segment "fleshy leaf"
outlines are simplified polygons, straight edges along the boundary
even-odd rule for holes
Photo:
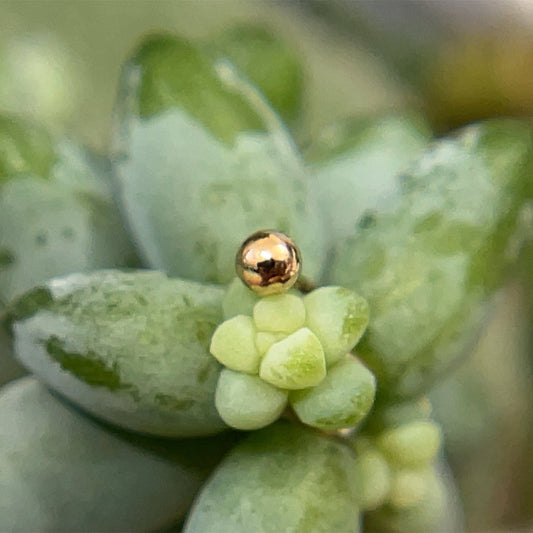
[[[210,353],[221,363],[225,366],[231,369],[252,374],[257,374],[259,370],[260,358],[260,353],[256,346],[256,330],[252,318],[244,315],[238,315],[218,325],[212,337],[210,347]]]
[[[4,387],[0,392],[0,531],[94,531],[105,532],[128,531],[135,532],[160,530],[180,522],[203,480],[228,447],[227,439],[178,441],[147,439],[111,430],[83,416],[80,412],[65,404],[32,378],[24,378]]]
[[[326,375],[326,367],[323,349],[317,337],[307,328],[302,328],[269,347],[261,363],[260,370],[260,377],[273,385],[282,389],[302,389],[315,386],[323,380]]]
[[[400,426],[386,431],[379,435],[377,439],[377,445],[390,463],[405,468],[421,468],[430,465],[437,455],[441,445],[442,437],[440,427],[434,422],[430,420],[416,420]]]
[[[328,365],[335,363],[347,353],[352,350],[363,334],[369,322],[369,309],[366,300],[353,291],[342,287],[329,286],[317,289],[306,295],[304,299],[306,311],[306,324],[320,340],[324,349],[326,360]]]
[[[224,319],[227,320],[237,315],[245,315],[252,316],[254,306],[258,299],[257,295],[243,284],[243,282],[238,278],[234,278],[227,289],[223,299],[223,309]]]
[[[52,277],[78,271],[82,272],[105,267],[126,266],[136,261],[133,249],[127,237],[112,198],[109,176],[109,163],[103,158],[97,158],[73,143],[66,141],[54,143],[44,131],[14,120],[0,117],[0,305],[22,292]]]
[[[311,426],[325,430],[338,430],[344,428],[353,427],[360,423],[370,410],[374,400],[376,384],[373,374],[362,364],[351,356],[347,356],[345,359],[330,367],[324,380],[313,388],[295,391],[291,393],[290,402],[295,412],[302,422]]]
[[[208,350],[211,336],[221,317],[222,288],[170,279],[158,272],[123,273],[115,271],[102,271],[87,275],[77,274],[53,280],[25,295],[8,309],[8,321],[12,325],[14,351],[17,358],[43,381],[75,403],[99,418],[129,429],[164,436],[197,436],[215,433],[225,428],[214,407],[214,395],[220,367]]]
[[[215,54],[227,56],[257,86],[272,105],[287,122],[292,123],[296,121],[301,111],[303,96],[303,71],[301,63],[296,56],[285,43],[263,28],[256,26],[240,26],[231,28],[214,40]]]
[[[329,533],[334,531],[356,533],[359,529],[359,515],[357,505],[357,488],[355,459],[347,448],[341,444],[305,429],[287,423],[279,422],[274,425],[253,434],[231,452],[205,486],[191,511],[184,533],[217,533],[224,531],[235,533],[261,532],[266,533]]]
[[[466,128],[456,136],[437,142],[403,178],[399,195],[389,207],[376,213],[371,224],[365,224],[342,246],[331,271],[330,281],[356,289],[368,300],[372,314],[371,326],[356,350],[376,373],[387,393],[411,396],[420,393],[458,357],[464,354],[479,332],[491,297],[502,282],[510,264],[515,261],[526,234],[520,212],[532,193],[531,178],[533,170],[532,132],[528,124],[509,120],[496,120]]]
[[[304,273],[311,279],[317,279],[324,260],[324,231],[318,210],[308,194],[306,170],[287,132],[262,97],[227,59],[211,60],[188,42],[177,38],[156,36],[145,41],[124,68],[119,96],[118,131],[115,138],[116,168],[124,211],[134,234],[149,264],[172,275],[203,281],[228,282],[233,278],[235,252],[246,237],[259,229],[274,228],[291,236],[298,244],[304,257]]]
[[[220,374],[216,391],[215,402],[217,410],[224,421],[231,427],[242,430],[252,430],[264,427],[277,420],[283,411],[287,403],[287,392],[278,389],[256,376],[252,376],[227,369],[223,369]]]
[[[391,472],[388,463],[380,452],[372,447],[361,452],[357,458],[357,465],[360,482],[361,493],[360,498],[360,506],[363,511],[375,509],[385,502],[389,494],[391,482]]]
[[[291,333],[302,327],[305,321],[306,310],[301,298],[293,294],[280,294],[261,298],[255,305],[253,311],[254,321],[259,331],[276,333],[280,332]]]
[[[261,355],[264,355],[273,344],[277,342],[286,338],[287,334],[281,333],[258,332],[255,339],[256,346],[259,351]]]
[[[441,464],[436,467],[419,471],[408,470],[398,472],[392,481],[390,497],[392,502],[371,512],[365,513],[365,531],[372,533],[396,533],[400,532],[419,533],[437,532],[442,533],[465,531],[457,491],[450,473]]]
[[[310,183],[311,190],[320,200],[321,208],[327,213],[328,235],[329,242],[334,245],[353,234],[358,224],[370,219],[374,209],[385,203],[398,192],[399,184],[398,175],[407,169],[410,163],[421,155],[429,140],[429,130],[420,118],[394,115],[371,120],[352,119],[327,127],[305,153],[306,157],[313,165],[314,175]]]

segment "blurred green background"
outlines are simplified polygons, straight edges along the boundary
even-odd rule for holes
[[[302,60],[305,72],[304,110],[293,127],[297,141],[304,147],[324,125],[348,116],[359,118],[399,111],[424,112],[438,135],[463,124],[493,116],[533,116],[533,1],[382,1],[281,2],[239,1],[4,1],[0,2],[0,110],[34,119],[57,133],[65,132],[97,150],[107,151],[120,66],[138,41],[148,32],[166,30],[207,44],[228,28],[242,23],[264,26],[285,40]],[[468,532],[533,531],[533,389],[528,280],[528,267],[502,291],[485,335],[466,364],[436,388],[432,395],[436,416],[445,429],[448,456],[461,491]],[[6,341],[0,338],[0,382],[8,381],[22,372],[7,356]]]

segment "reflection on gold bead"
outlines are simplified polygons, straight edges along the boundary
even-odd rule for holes
[[[301,265],[300,252],[291,239],[282,233],[264,229],[253,234],[246,239],[238,250],[236,257],[236,270],[239,277],[250,289],[261,295],[279,294],[290,289],[297,280]]]

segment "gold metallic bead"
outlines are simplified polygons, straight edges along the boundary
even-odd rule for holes
[[[243,243],[236,254],[236,272],[245,285],[260,295],[278,294],[289,290],[297,280],[301,266],[301,258],[299,250],[292,240],[282,233],[269,230],[263,230],[250,235]]]

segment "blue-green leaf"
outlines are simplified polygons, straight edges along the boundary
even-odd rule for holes
[[[202,490],[192,510],[185,528],[185,533],[329,533],[333,532],[354,533],[359,532],[359,515],[357,501],[357,479],[355,458],[345,446],[326,437],[289,423],[279,422],[274,425],[253,434],[231,452]]]
[[[13,349],[20,362],[50,386],[97,417],[125,428],[152,434],[177,437],[206,435],[221,431],[225,426],[215,409],[214,397],[220,366],[208,351],[211,334],[222,318],[222,288],[170,279],[158,272],[123,273],[115,271],[101,271],[88,275],[76,274],[53,280],[27,293],[8,309],[7,319],[13,334]]]
[[[285,128],[260,94],[226,58],[212,60],[186,41],[170,37],[152,37],[144,42],[124,68],[119,96],[118,130],[115,140],[118,181],[125,214],[150,266],[178,276],[202,281],[227,282],[233,278],[235,254],[241,242],[251,233],[260,229],[273,228],[288,234],[300,245],[304,259],[304,274],[316,280],[324,260],[324,229],[317,207],[308,194],[306,171]]]
[[[58,531],[141,532],[159,530],[176,524],[183,518],[195,494],[209,470],[228,448],[228,440],[163,441],[154,439],[140,439],[122,432],[111,431],[63,403],[32,378],[24,378],[2,388],[0,394],[0,531],[34,531],[54,533]]]
[[[55,142],[42,130],[7,117],[0,117],[0,306],[18,294],[51,277],[69,273],[105,267],[124,266],[135,262],[135,257],[112,198],[109,175],[110,167],[105,158],[97,158],[70,141]]]
[[[310,186],[316,197],[320,198],[320,204],[326,215],[329,244],[333,247],[346,238],[354,234],[361,219],[370,217],[375,209],[385,203],[399,191],[399,174],[407,169],[409,165],[421,155],[428,142],[430,132],[420,118],[391,115],[372,120],[353,119],[331,125],[324,129],[321,134],[307,149],[305,153],[307,159],[312,165],[314,173]]]
[[[458,357],[465,353],[479,333],[491,297],[503,281],[509,265],[515,262],[523,240],[528,236],[521,213],[532,193],[533,145],[531,129],[527,124],[516,121],[496,120],[467,128],[453,137],[436,142],[402,179],[399,193],[389,206],[379,210],[342,245],[331,272],[331,281],[354,288],[369,301],[371,320],[367,332],[357,350],[378,376],[387,392],[410,396],[420,393]]]

